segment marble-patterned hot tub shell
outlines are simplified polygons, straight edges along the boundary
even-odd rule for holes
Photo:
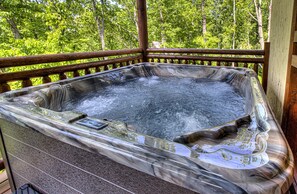
[[[285,193],[289,188],[293,180],[293,156],[286,140],[270,109],[256,74],[252,70],[240,68],[148,63],[142,63],[130,66],[86,76],[10,92],[1,95],[0,114],[0,122],[3,153],[7,161],[14,186],[18,187],[25,183],[30,183],[43,192],[50,193],[178,193],[184,192],[213,193]],[[78,121],[89,117],[85,114],[68,111],[60,112],[62,104],[82,94],[98,91],[104,86],[139,77],[147,77],[153,75],[164,77],[174,77],[195,79],[204,78],[226,82],[235,88],[245,100],[245,116],[210,129],[206,129],[176,137],[173,142],[137,133],[120,121],[113,121],[90,118],[109,125],[101,130],[97,130],[79,125]]]

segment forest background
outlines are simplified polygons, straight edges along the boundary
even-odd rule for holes
[[[0,57],[33,55],[40,54],[108,50],[131,48],[138,48],[136,0],[0,0]],[[269,41],[270,32],[271,0],[147,0],[149,41],[150,47],[183,48],[207,48],[230,49],[263,49],[265,41]]]
[[[138,48],[138,36],[136,0],[0,0],[0,57],[25,56],[29,55],[63,53]],[[270,24],[272,0],[147,0],[147,8],[149,43],[149,47],[176,48],[206,48],[229,49],[264,49],[264,41],[269,41],[270,35]],[[56,66],[71,64],[73,62],[60,62],[28,66],[1,68],[0,73],[25,71]],[[22,87],[21,81],[8,82],[11,89],[17,89]],[[33,85],[42,84],[42,78],[31,78]],[[59,75],[51,75],[52,82],[59,80]],[[68,72],[67,76],[72,77]]]

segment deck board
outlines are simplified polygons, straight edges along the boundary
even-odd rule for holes
[[[10,186],[6,172],[7,171],[4,171],[0,173],[0,194],[9,194],[11,193]]]

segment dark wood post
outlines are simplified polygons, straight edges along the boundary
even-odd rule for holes
[[[263,66],[262,81],[262,85],[265,92],[266,94],[267,90],[268,76],[269,61],[270,51],[270,44],[269,42],[265,42],[264,49],[264,62]]]
[[[139,45],[142,50],[143,56],[143,62],[148,62],[147,56],[148,40],[147,22],[147,15],[146,4],[146,0],[137,0],[137,4],[138,22],[138,29]]]

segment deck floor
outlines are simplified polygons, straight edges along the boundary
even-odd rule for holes
[[[12,192],[10,188],[10,186],[7,175],[5,170],[1,172],[0,173],[0,194],[11,194]],[[293,182],[291,187],[287,194],[296,194],[297,192],[297,170],[295,167],[294,178],[294,182]]]
[[[5,170],[1,172],[0,175],[0,194],[11,194],[10,186],[7,176],[6,172]]]

